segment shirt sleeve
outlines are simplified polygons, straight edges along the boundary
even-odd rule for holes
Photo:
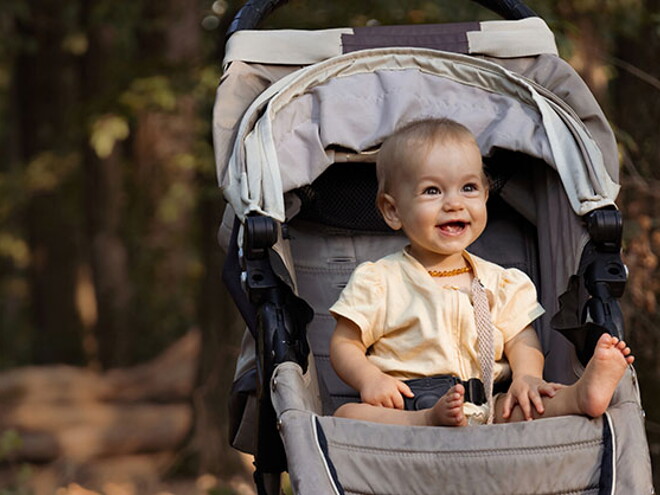
[[[342,316],[354,322],[361,330],[363,344],[368,347],[381,337],[383,327],[385,311],[385,291],[381,273],[379,268],[376,264],[369,262],[362,264],[355,269],[347,285],[343,290],[338,300],[329,310],[335,318]]]
[[[505,342],[509,341],[545,312],[537,299],[537,292],[532,280],[523,272],[514,268],[504,270],[499,279],[497,288],[493,291],[494,297],[492,312],[493,325],[501,331]]]

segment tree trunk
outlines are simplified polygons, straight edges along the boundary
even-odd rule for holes
[[[18,32],[33,43],[31,50],[26,49],[17,57],[15,83],[21,111],[17,116],[18,124],[19,156],[25,167],[26,184],[31,197],[27,210],[26,224],[31,256],[30,274],[31,310],[34,324],[33,357],[35,363],[65,362],[78,363],[82,360],[80,321],[74,301],[79,254],[80,225],[75,190],[76,172],[79,156],[72,152],[78,130],[77,122],[71,108],[75,107],[77,89],[73,75],[75,67],[73,58],[62,50],[62,44],[67,31],[60,2],[44,1],[32,6],[32,16],[18,24]]]
[[[115,143],[111,151],[100,154],[84,142],[84,200],[87,224],[87,251],[92,274],[93,286],[92,299],[86,303],[95,306],[91,311],[92,317],[85,320],[86,351],[89,362],[106,368],[128,364],[132,331],[129,313],[133,287],[129,275],[127,247],[120,231],[125,219],[122,145]],[[99,2],[89,1],[82,4],[82,23],[87,29],[88,48],[81,65],[82,95],[90,114],[84,124],[87,130],[93,123],[93,119],[102,119],[104,115],[111,115],[117,104],[116,83],[111,76],[115,58],[126,55],[119,54],[109,33],[111,27],[93,22],[93,11]]]
[[[617,41],[614,62],[617,72],[617,76],[613,84],[615,104],[613,110],[613,116],[620,130],[619,137],[628,155],[624,156],[624,166],[632,174],[639,173],[646,178],[660,179],[660,170],[657,165],[660,160],[660,142],[658,138],[658,123],[660,119],[660,99],[657,94],[660,90],[660,64],[658,64],[658,54],[660,50],[660,38],[657,32],[657,23],[650,14],[660,12],[660,0],[645,0],[642,11],[647,13],[645,22],[630,36],[620,36]]]

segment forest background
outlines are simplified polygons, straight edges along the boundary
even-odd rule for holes
[[[1,396],[14,371],[42,367],[55,377],[64,364],[100,376],[112,370],[135,369],[189,334],[201,341],[191,357],[194,373],[190,393],[175,397],[193,412],[185,433],[158,470],[172,476],[213,476],[189,493],[233,493],[225,481],[247,472],[242,458],[227,446],[226,400],[243,327],[219,279],[223,258],[215,237],[224,206],[216,181],[210,132],[211,110],[221,73],[224,31],[242,2],[226,0],[3,0],[0,10],[0,493],[33,493],[35,473],[54,462],[65,463],[50,480],[65,494],[79,488],[82,464],[69,463],[62,452],[39,458],[36,465],[16,453],[27,447],[21,431],[5,421],[12,403]],[[660,233],[660,167],[659,0],[529,0],[528,4],[546,20],[555,33],[561,53],[585,79],[609,117],[618,139],[623,187],[618,201],[625,218],[624,255],[630,274],[624,305],[628,341],[634,347],[647,417],[647,431],[653,457],[660,459],[660,320],[658,316]],[[265,27],[314,28],[495,19],[495,15],[467,1],[331,1],[292,0],[267,20]],[[124,492],[107,484],[91,488],[107,493],[148,493],[124,483]]]

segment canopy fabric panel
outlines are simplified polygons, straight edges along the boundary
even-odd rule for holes
[[[463,122],[476,134],[483,153],[487,155],[496,147],[518,150],[541,159],[556,169],[560,176],[573,210],[580,216],[600,207],[613,205],[619,187],[607,173],[600,150],[584,125],[563,101],[547,90],[496,64],[466,56],[430,50],[393,48],[362,51],[334,58],[286,76],[268,88],[254,101],[242,120],[223,181],[226,196],[240,218],[254,210],[281,221],[285,219],[283,193],[313,180],[333,161],[333,146],[345,147],[360,152],[377,145],[398,126],[419,117],[448,116]]]

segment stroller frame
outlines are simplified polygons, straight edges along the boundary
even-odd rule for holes
[[[294,375],[314,374],[314,367],[309,358],[309,348],[305,328],[314,316],[312,310],[293,290],[295,285],[274,246],[289,236],[286,223],[256,212],[239,220],[235,218],[223,279],[232,292],[256,345],[256,373],[244,374],[234,383],[232,405],[235,417],[240,417],[256,381],[256,415],[255,481],[259,495],[280,493],[280,474],[288,469],[287,456],[282,440],[281,424],[273,404],[273,392],[278,386],[280,370],[295,369]],[[617,299],[623,294],[627,273],[620,257],[622,228],[621,214],[614,207],[607,206],[592,211],[583,217],[590,239],[582,255],[577,274],[568,290],[560,299],[561,309],[551,323],[573,343],[579,359],[584,365],[591,356],[598,337],[604,332],[623,338],[623,320]],[[252,29],[283,1],[249,1],[237,15],[228,32],[228,36],[245,29]],[[506,19],[522,19],[536,15],[520,1],[479,1]],[[317,417],[311,426],[326,460],[325,469],[329,479],[335,480],[333,491],[343,493],[335,468],[328,454],[324,430],[332,426],[323,423],[323,428]],[[614,480],[603,481],[601,474],[601,487],[598,493],[608,493],[606,486],[614,488]],[[610,416],[602,421],[604,431],[613,430]],[[301,483],[297,486],[303,494],[307,485]],[[603,467],[613,460],[602,458]],[[238,423],[233,426],[234,432],[241,427]],[[633,390],[628,393],[634,396],[637,392]]]

